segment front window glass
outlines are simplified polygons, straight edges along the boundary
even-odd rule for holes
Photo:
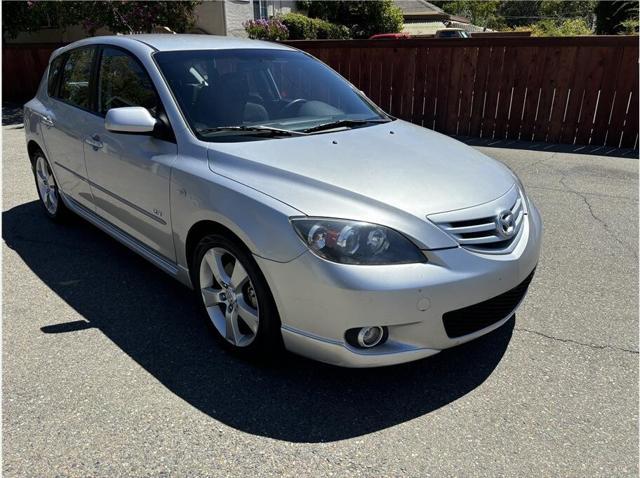
[[[91,74],[91,69],[95,48],[89,47],[71,51],[64,66],[62,74],[62,80],[60,92],[60,98],[73,105],[88,109],[89,107],[90,95],[89,82]]]
[[[301,132],[319,125],[337,121],[382,121],[388,119],[381,110],[367,101],[346,81],[322,63],[301,52],[269,49],[238,49],[234,50],[218,50],[161,52],[154,54],[157,62],[188,122],[201,139],[212,141],[226,141],[228,136],[238,136],[224,128],[268,127],[295,132]],[[249,140],[250,134],[242,134],[242,140]]]
[[[99,73],[98,104],[100,113],[105,114],[109,109],[130,106],[141,106],[146,108],[155,115],[158,102],[151,80],[146,72],[139,63],[126,52],[122,50],[107,47],[103,50]]]

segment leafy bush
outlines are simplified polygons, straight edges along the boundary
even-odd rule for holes
[[[619,34],[638,34],[639,30],[639,22],[638,18],[631,18],[621,22],[622,29]]]
[[[338,25],[316,18],[310,18],[304,15],[297,13],[289,13],[279,17],[282,22],[287,28],[289,32],[289,39],[297,40],[298,39],[344,39],[349,38],[350,34],[349,29],[342,25]]]
[[[2,2],[3,22],[2,27],[3,37],[14,38],[21,32],[31,32],[46,28],[62,28],[80,24],[89,33],[93,35],[98,28],[105,27],[113,33],[134,33],[151,32],[156,26],[164,26],[176,32],[185,32],[195,23],[194,9],[201,1],[170,1],[156,2],[120,0],[116,1],[22,1]]]
[[[264,19],[252,20],[244,21],[243,26],[250,39],[271,40],[269,41],[282,40],[286,40],[289,36],[289,29],[277,18],[273,18],[268,20]]]
[[[590,29],[585,20],[577,18],[558,22],[548,19],[542,20],[526,28],[532,32],[532,36],[571,36],[590,35],[594,32]]]
[[[381,33],[396,33],[401,31],[403,23],[403,13],[391,0],[362,1],[344,0],[303,0],[296,3],[299,9],[306,10],[308,17],[319,18],[337,24],[347,26],[352,38],[367,38],[374,34]]]
[[[304,15],[296,13],[288,13],[280,17],[280,19],[287,28],[289,32],[289,39],[295,40],[300,39],[312,39],[316,38],[316,33],[314,27],[313,20],[310,18]]]
[[[345,26],[332,23],[323,20],[317,19],[313,19],[314,24],[317,29],[317,39],[348,39],[351,37],[349,29]]]

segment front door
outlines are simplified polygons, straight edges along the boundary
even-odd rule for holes
[[[161,104],[150,78],[139,61],[128,52],[119,48],[106,46],[101,49],[97,78],[97,94],[96,107],[98,114],[89,120],[87,134],[84,140],[84,155],[97,213],[124,231],[153,249],[171,261],[175,261],[170,212],[170,181],[172,164],[176,160],[177,150],[176,143],[149,135],[127,134],[110,132],[105,129],[104,117],[109,109],[127,106],[144,106],[155,116],[160,112]]]

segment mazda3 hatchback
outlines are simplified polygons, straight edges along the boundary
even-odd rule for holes
[[[44,213],[55,221],[72,212],[88,220],[195,291],[205,319],[221,344],[241,354],[265,358],[282,347],[316,360],[349,367],[381,366],[416,360],[476,338],[506,323],[524,298],[539,257],[542,229],[541,217],[516,176],[507,167],[450,138],[390,116],[334,71],[304,52],[279,44],[204,35],[137,35],[85,39],[55,51],[35,98],[24,107],[27,147]]]

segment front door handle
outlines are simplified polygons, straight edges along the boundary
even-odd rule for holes
[[[100,138],[97,134],[94,134],[94,135],[85,139],[85,143],[89,144],[90,145],[95,149],[93,150],[97,150],[103,147],[103,144]]]

